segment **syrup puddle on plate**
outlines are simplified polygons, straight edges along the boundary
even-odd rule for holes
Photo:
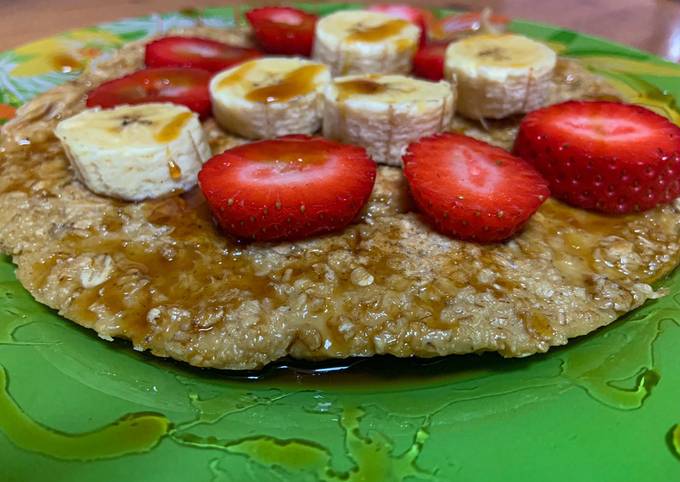
[[[336,401],[320,400],[316,406],[302,409],[308,413],[336,419],[342,434],[344,453],[351,463],[351,467],[345,470],[336,467],[336,456],[330,448],[312,440],[301,438],[279,438],[269,435],[260,435],[241,437],[228,437],[213,435],[199,435],[198,432],[216,424],[231,415],[261,407],[278,406],[283,412],[290,406],[296,406],[296,401],[288,399],[307,391],[294,391],[272,390],[264,396],[246,393],[236,396],[228,392],[212,398],[203,399],[191,390],[197,386],[192,379],[185,379],[178,375],[187,388],[196,416],[194,420],[177,425],[169,433],[169,438],[180,445],[200,449],[217,450],[233,455],[243,456],[251,463],[267,469],[281,469],[289,475],[304,473],[313,475],[314,480],[333,482],[347,481],[402,480],[407,477],[416,476],[421,480],[429,480],[431,474],[417,464],[417,460],[429,435],[427,429],[430,417],[424,417],[417,427],[406,449],[396,450],[391,440],[378,430],[362,431],[360,423],[366,415],[365,409],[357,406]],[[216,476],[213,480],[233,480],[225,476],[219,460],[215,460],[211,465],[211,469]],[[281,402],[290,402],[286,406]]]
[[[170,428],[170,424],[167,418],[160,414],[146,413],[129,414],[105,426],[90,432],[76,434],[64,433],[45,427],[27,416],[13,400],[7,388],[8,378],[4,367],[0,366],[0,428],[13,444],[25,450],[39,453],[63,460],[77,460],[81,461],[113,458],[135,453],[147,452],[153,449]]]
[[[429,479],[431,474],[417,465],[416,461],[429,435],[425,427],[420,427],[416,432],[412,443],[408,449],[396,455],[391,441],[379,432],[373,432],[369,435],[362,435],[358,424],[365,413],[361,409],[353,407],[342,410],[338,420],[344,434],[344,444],[346,453],[353,465],[349,470],[343,471],[336,470],[332,465],[333,454],[326,447],[308,440],[280,439],[268,436],[258,436],[237,440],[221,440],[213,436],[202,437],[188,433],[171,434],[171,438],[178,443],[193,447],[223,450],[229,453],[241,455],[260,465],[271,469],[277,467],[282,468],[289,472],[303,471],[312,473],[318,480],[331,482],[356,481],[402,480],[406,477],[417,477],[421,479]],[[211,468],[219,473],[219,463]]]

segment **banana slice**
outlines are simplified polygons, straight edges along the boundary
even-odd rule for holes
[[[377,162],[395,166],[401,166],[401,158],[408,144],[423,136],[446,130],[449,126],[454,111],[455,91],[449,83],[444,81],[432,82],[396,75],[367,74],[369,75],[340,77],[335,79],[324,91],[324,108],[323,131],[324,136],[365,147],[373,159]]]
[[[330,79],[330,74],[327,66],[298,58],[276,58],[270,57],[249,61],[220,73],[213,78],[210,84],[210,91],[213,104],[213,114],[222,128],[237,135],[251,139],[270,138],[290,134],[311,134],[320,128],[322,107],[321,92]]]
[[[411,70],[412,58],[417,49],[420,35],[420,28],[405,20],[396,18],[387,14],[362,10],[341,11],[322,18],[317,22],[313,52],[313,58],[330,66],[333,75],[361,74],[365,73],[408,74]]]
[[[190,190],[197,182],[197,175],[202,165],[212,154],[197,115],[185,107],[168,103],[151,103],[135,105],[124,105],[109,109],[88,109],[59,123],[55,131],[77,176],[89,189],[98,194],[133,201],[163,196],[172,192]]]
[[[510,34],[486,34],[471,36],[450,44],[446,50],[445,63],[445,78],[450,79],[456,78],[458,85],[458,112],[467,117],[475,119],[490,118],[502,118],[513,114],[529,112],[543,106],[548,99],[550,83],[556,62],[556,53],[545,45],[520,35]]]

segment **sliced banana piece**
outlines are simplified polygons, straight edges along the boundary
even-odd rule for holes
[[[133,201],[159,197],[174,192],[190,190],[197,182],[197,175],[202,165],[212,154],[197,115],[185,107],[168,103],[151,103],[135,105],[124,105],[109,109],[88,109],[59,123],[55,129],[55,135],[59,138],[77,176],[90,190],[97,194]]]
[[[409,22],[384,13],[361,10],[337,12],[322,18],[317,22],[313,52],[313,58],[330,66],[333,75],[342,75],[367,73],[408,74],[411,70],[413,56],[417,49],[420,36],[420,28]]]
[[[210,92],[213,104],[213,113],[218,123],[223,129],[240,136],[253,139],[270,138],[290,134],[310,134],[318,130],[321,124],[322,104],[321,92],[330,79],[329,69],[325,65],[298,58],[278,58],[270,57],[249,61],[224,71],[215,76],[210,83]]]
[[[468,37],[450,44],[446,50],[445,63],[445,79],[457,79],[458,89],[458,112],[467,117],[475,119],[490,118],[498,119],[514,114],[529,112],[543,106],[547,101],[550,89],[550,83],[556,63],[556,53],[546,45],[523,36],[514,34],[482,34]]]
[[[401,167],[401,158],[408,144],[424,136],[445,130],[449,127],[454,110],[455,100],[455,91],[449,83],[444,81],[432,82],[396,75],[366,74],[368,75],[337,77],[324,91],[324,107],[323,136],[363,146],[376,162]]]

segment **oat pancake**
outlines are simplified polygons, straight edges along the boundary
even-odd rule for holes
[[[657,296],[649,283],[669,273],[679,261],[680,205],[662,207],[637,215],[607,217],[572,208],[550,198],[519,234],[504,244],[480,245],[450,239],[433,232],[413,209],[400,169],[381,166],[372,198],[359,221],[339,233],[294,243],[238,244],[223,236],[215,227],[200,191],[139,203],[127,203],[95,195],[77,181],[52,130],[58,121],[83,110],[85,92],[102,82],[142,67],[143,43],[128,45],[108,59],[98,61],[76,80],[45,93],[21,108],[16,118],[4,126],[0,173],[0,249],[12,255],[18,278],[36,299],[78,324],[94,329],[104,339],[129,338],[136,349],[202,366],[230,369],[256,368],[286,355],[313,360],[389,353],[400,357],[495,351],[505,356],[527,356],[607,325],[626,312]],[[560,60],[552,92],[553,102],[574,98],[610,97],[616,94],[611,87],[572,61]],[[483,126],[456,118],[455,129],[505,147],[510,147],[520,120],[510,119]],[[210,119],[205,124],[214,154],[242,141],[223,134]],[[241,32],[203,28],[184,31],[245,45],[248,41]]]

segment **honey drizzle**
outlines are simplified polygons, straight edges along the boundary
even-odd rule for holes
[[[368,27],[360,27],[345,38],[349,42],[358,42],[375,43],[383,41],[390,37],[398,34],[406,27],[410,25],[408,21],[401,19],[394,19],[376,26]]]
[[[182,175],[182,171],[179,165],[178,165],[172,160],[168,160],[168,168],[169,174],[172,180],[176,181],[180,179]]]
[[[157,142],[166,143],[173,141],[181,134],[181,130],[188,121],[195,115],[191,112],[183,112],[178,114],[170,121],[161,128],[154,136]]]
[[[275,293],[268,282],[255,274],[256,266],[244,258],[238,245],[224,236],[214,227],[211,214],[199,190],[195,189],[182,197],[178,196],[144,203],[147,222],[170,229],[172,242],[163,249],[150,249],[146,243],[140,241],[130,242],[122,232],[107,236],[95,235],[85,238],[71,234],[61,240],[62,252],[97,254],[107,254],[114,257],[117,271],[110,279],[98,286],[81,290],[67,310],[67,316],[73,317],[86,325],[93,325],[101,315],[118,320],[123,334],[135,343],[142,342],[149,331],[147,316],[150,309],[161,304],[190,312],[196,310],[196,299],[210,300],[204,307],[218,306],[226,310],[235,310],[245,301],[275,299]],[[211,253],[212,262],[205,262],[205,250],[210,253],[222,252],[218,262]],[[208,328],[197,323],[190,325],[189,330],[201,331]],[[140,285],[129,284],[129,280],[142,280]],[[150,281],[152,290],[143,289]]]
[[[324,70],[325,66],[318,64],[304,65],[290,72],[277,82],[273,84],[257,88],[252,90],[246,94],[246,99],[251,101],[263,103],[285,102],[291,99],[311,93],[316,89],[316,77]]]
[[[382,93],[388,89],[388,85],[371,79],[369,76],[365,78],[361,78],[335,82],[335,86],[338,92],[338,101],[342,101],[353,95],[374,95]]]
[[[254,69],[257,64],[257,61],[249,61],[242,64],[238,67],[233,70],[230,74],[224,77],[218,82],[217,87],[218,89],[222,89],[239,83],[243,81],[250,72]]]

